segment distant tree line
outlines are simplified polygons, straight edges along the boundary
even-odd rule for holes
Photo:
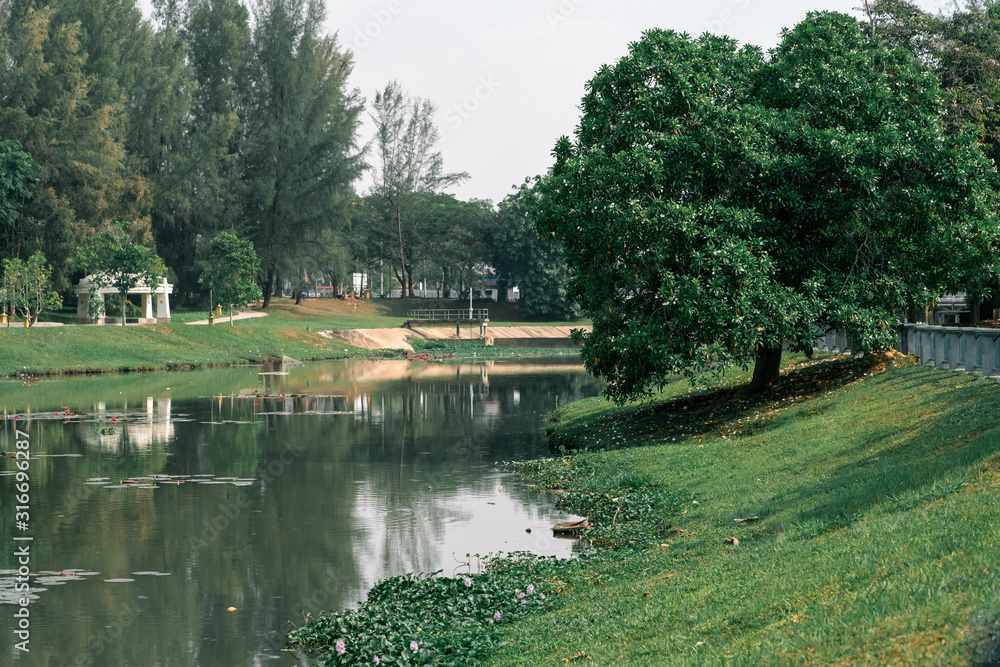
[[[384,275],[406,295],[413,295],[415,282],[437,284],[456,296],[464,295],[485,270],[497,264],[512,267],[510,231],[497,231],[507,221],[523,234],[523,249],[541,242],[533,229],[484,201],[462,201],[446,192],[468,175],[443,171],[432,102],[407,96],[397,81],[376,94],[370,104],[349,84],[355,56],[323,31],[324,4],[319,0],[153,0],[153,17],[146,19],[135,0],[0,0],[0,261],[43,257],[51,287],[66,295],[71,281],[94,269],[93,237],[110,238],[149,250],[168,272],[180,302],[205,301],[213,273],[212,243],[222,231],[252,242],[258,262],[254,277],[266,306],[288,281],[299,295],[319,275],[329,284],[351,287],[353,272]],[[369,148],[359,144],[359,126],[367,112],[378,130]],[[572,311],[559,299],[566,294],[556,286],[532,300],[555,301],[555,310]],[[355,185],[366,168],[374,175],[371,191],[357,193]],[[542,270],[557,273],[562,261],[550,251]],[[522,267],[518,280],[530,281]]]

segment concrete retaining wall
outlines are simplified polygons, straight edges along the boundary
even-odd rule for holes
[[[897,350],[908,355],[917,355],[921,364],[936,368],[980,375],[984,377],[1000,378],[1000,329],[938,326],[918,323],[900,325]],[[817,337],[814,349],[842,354],[855,352],[856,348],[845,334],[837,330]]]

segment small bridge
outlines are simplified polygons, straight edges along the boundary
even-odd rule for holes
[[[486,338],[488,322],[488,309],[418,309],[407,312],[408,321],[403,325],[410,329],[415,325],[449,324],[454,323],[456,328],[456,337],[460,337],[460,328],[463,323],[477,323],[480,328],[480,338]]]
[[[406,316],[412,321],[418,321],[422,323],[431,322],[445,322],[449,323],[457,321],[472,322],[479,322],[488,321],[488,309],[418,309],[409,311]]]

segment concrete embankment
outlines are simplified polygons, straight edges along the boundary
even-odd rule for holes
[[[333,330],[319,332],[325,337],[365,349],[413,349],[408,340],[411,336],[431,340],[456,340],[455,328],[423,327],[409,328],[360,329],[352,330]],[[495,345],[510,347],[551,347],[573,345],[569,338],[572,329],[577,328],[590,329],[590,327],[556,326],[490,326],[487,335],[493,339]],[[479,327],[466,327],[461,329],[461,339],[466,340],[479,338]]]

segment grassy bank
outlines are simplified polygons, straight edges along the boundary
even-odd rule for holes
[[[235,321],[235,326],[230,326],[227,318],[219,318],[213,326],[186,324],[207,316],[204,312],[176,312],[170,325],[126,326],[0,327],[0,375],[13,375],[25,370],[38,373],[118,371],[242,364],[280,358],[284,355],[304,359],[333,358],[347,356],[371,356],[371,351],[358,349],[319,335],[318,330],[397,327],[404,322],[407,309],[430,307],[424,299],[406,299],[354,301],[334,299],[307,299],[300,307],[285,299],[273,301],[267,317]],[[508,303],[490,311],[503,322],[518,323],[516,308]],[[523,349],[491,353],[505,357],[524,355]]]
[[[524,468],[540,487],[556,492],[562,507],[589,515],[595,525],[586,538],[613,548],[616,557],[586,565],[564,586],[559,608],[504,628],[507,647],[491,655],[490,665],[553,664],[567,660],[598,664],[864,664],[956,665],[1000,658],[1000,567],[996,556],[1000,537],[1000,391],[994,382],[883,360],[876,363],[838,360],[797,361],[772,396],[754,400],[726,387],[691,391],[687,384],[676,384],[651,402],[619,407],[596,398],[569,405],[554,415],[551,436],[562,448],[588,450]],[[736,375],[722,381],[734,386],[742,379]]]

